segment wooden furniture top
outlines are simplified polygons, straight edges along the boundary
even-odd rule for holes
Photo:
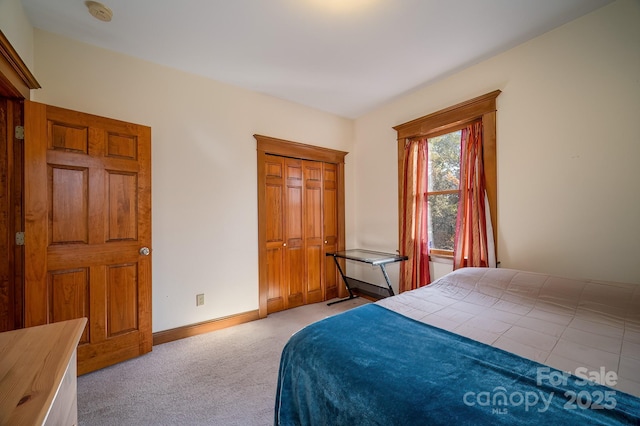
[[[76,319],[0,333],[0,424],[8,424],[17,425],[21,424],[36,425],[44,422],[71,359],[75,354],[76,348],[87,321],[85,318]]]

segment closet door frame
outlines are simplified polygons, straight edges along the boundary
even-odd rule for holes
[[[24,232],[24,140],[15,133],[16,126],[24,126],[24,100],[30,98],[30,90],[40,88],[41,86],[3,32],[0,29],[0,95],[1,100],[0,129],[0,175],[4,186],[0,191],[0,250],[2,254],[0,261],[0,332],[24,328],[24,247],[16,243],[16,232]]]
[[[258,191],[258,241],[259,263],[259,318],[267,317],[267,307],[268,287],[266,262],[267,258],[266,249],[266,228],[265,165],[266,154],[335,164],[337,169],[337,199],[338,233],[337,250],[345,250],[345,205],[344,182],[344,158],[349,153],[327,148],[314,146],[256,134],[254,136],[257,141],[257,169]]]

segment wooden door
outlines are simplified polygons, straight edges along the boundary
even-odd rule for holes
[[[85,317],[89,320],[78,347],[78,373],[82,374],[152,351],[151,311],[151,256],[143,254],[143,247],[151,248],[151,185],[150,128],[32,102],[25,102],[25,326],[32,326]]]
[[[325,267],[324,285],[325,287],[325,300],[339,297],[339,275],[333,257],[326,257],[326,253],[330,253],[338,251],[339,240],[338,207],[338,165],[325,162],[323,169],[323,215],[324,241],[323,260]]]
[[[325,256],[327,251],[344,250],[344,158],[347,153],[254,134],[257,141],[259,277],[259,306],[260,318],[270,313],[304,304],[317,302],[340,295],[340,287],[333,259]]]
[[[271,313],[304,304],[306,299],[304,291],[305,268],[303,236],[303,193],[302,164],[301,160],[270,155],[266,155],[263,168],[265,183],[265,190],[266,207],[265,211],[266,225],[266,235],[265,242],[266,248],[267,310]]]
[[[266,201],[266,242],[268,293],[268,313],[325,300],[323,280],[325,264],[323,231],[323,163],[270,155],[266,155],[264,168]]]
[[[263,176],[264,183],[265,208],[264,215],[266,224],[265,235],[265,276],[267,311],[271,313],[285,309],[286,289],[284,278],[284,251],[286,246],[285,239],[285,172],[284,157],[266,155],[260,172]]]
[[[284,211],[285,221],[284,268],[284,284],[286,295],[285,308],[293,308],[307,303],[305,288],[305,255],[304,232],[304,212],[303,165],[301,160],[292,158],[285,158],[285,207]]]
[[[334,249],[337,245],[337,218],[336,165],[320,162],[266,155],[263,169],[265,174],[266,214],[267,231],[266,242],[268,293],[267,301],[269,313],[310,303],[315,303],[326,299],[325,284],[325,273],[329,273],[330,286],[337,297],[337,283],[334,263],[325,261],[326,244],[331,241],[328,247]],[[324,191],[325,169],[327,174],[328,190]],[[328,197],[328,205],[324,207],[325,192]],[[325,223],[324,214],[328,214],[329,223]],[[325,230],[329,230],[331,234],[326,237]]]
[[[306,303],[316,303],[324,300],[324,252],[323,248],[324,242],[323,234],[324,230],[323,221],[323,162],[303,161],[304,190],[304,232],[305,266],[306,272],[305,289]]]

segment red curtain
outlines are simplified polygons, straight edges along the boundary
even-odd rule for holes
[[[428,245],[427,191],[428,165],[428,152],[427,139],[406,141],[404,151],[404,167],[403,204],[401,208],[401,252],[410,259],[401,263],[400,292],[411,290],[425,285],[430,284]]]
[[[478,121],[473,123],[462,130],[461,145],[460,191],[454,248],[454,270],[465,266],[486,267],[495,267],[495,248],[493,238],[493,233],[485,186],[485,179],[483,165],[482,123]]]

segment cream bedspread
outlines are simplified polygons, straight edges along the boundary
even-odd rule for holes
[[[470,338],[570,373],[593,377],[594,372],[616,372],[618,382],[611,387],[640,397],[640,285],[597,281],[567,279],[549,275],[508,269],[464,268],[455,271],[435,281],[428,286],[375,302],[380,305],[414,319]],[[609,386],[613,376],[609,373]]]

